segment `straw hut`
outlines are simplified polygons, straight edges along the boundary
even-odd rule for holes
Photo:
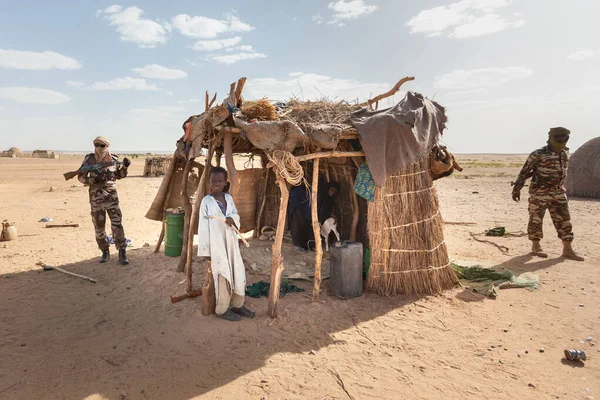
[[[145,163],[143,175],[147,177],[156,177],[165,175],[165,174],[168,169],[171,162],[172,158],[171,156],[146,156]]]
[[[577,150],[573,154],[570,158],[566,184],[567,193],[569,196],[600,199],[600,136],[587,142]]]
[[[23,157],[24,155],[24,154],[21,149],[20,149],[17,147],[12,147],[3,154],[8,157]]]
[[[242,220],[251,221],[245,228],[255,229],[255,234],[265,225],[276,228],[271,261],[271,291],[269,297],[269,316],[277,316],[280,282],[283,269],[282,245],[290,187],[307,183],[311,188],[312,203],[316,205],[320,179],[335,180],[341,185],[337,213],[338,227],[343,240],[361,241],[372,252],[367,287],[380,294],[429,295],[453,287],[458,281],[450,265],[443,234],[443,225],[433,181],[442,175],[432,172],[432,164],[445,165],[436,155],[445,154],[437,144],[446,124],[445,110],[436,103],[412,91],[399,103],[391,109],[376,111],[379,101],[396,93],[404,82],[414,79],[406,77],[399,81],[392,90],[362,104],[324,101],[310,102],[293,101],[273,104],[265,100],[243,101],[242,94],[245,78],[232,83],[228,97],[220,104],[215,105],[216,93],[210,102],[207,91],[205,113],[191,116],[182,126],[184,133],[173,156],[183,170],[183,175],[176,179],[173,166],[166,173],[158,193],[146,217],[155,220],[163,220],[168,199],[178,194],[171,189],[179,178],[185,188],[187,171],[199,164],[194,160],[202,155],[204,168],[199,180],[194,201],[184,198],[186,212],[183,250],[178,269],[187,273],[187,294],[193,293],[191,285],[192,244],[197,228],[200,200],[208,191],[208,175],[214,160],[218,166],[224,154],[231,185],[230,193],[238,206]],[[233,154],[249,154],[261,158],[261,168],[237,171]],[[317,300],[321,282],[322,244],[316,241],[313,301]],[[354,181],[363,179],[365,168],[372,175],[370,201],[358,196]],[[313,231],[316,238],[320,237],[316,207],[312,207]],[[451,163],[442,171],[446,176],[453,168]],[[159,250],[164,233],[164,228],[155,251]],[[255,206],[239,207],[244,200]],[[213,284],[209,278],[204,290]]]
[[[54,159],[58,159],[59,157],[60,156],[56,153],[48,150],[34,150],[32,154],[32,158],[37,158]]]

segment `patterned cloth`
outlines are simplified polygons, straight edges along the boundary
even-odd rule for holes
[[[547,209],[550,214],[560,240],[573,241],[573,235],[565,187],[568,165],[568,152],[566,148],[558,153],[553,152],[548,145],[531,153],[524,165],[514,185],[513,193],[519,193],[528,178],[532,178],[531,184],[529,188],[529,213],[528,234],[529,240],[539,240],[543,238],[543,219]]]
[[[559,193],[554,195],[532,195],[529,199],[529,213],[528,234],[529,240],[541,240],[543,237],[543,220],[546,210],[548,210],[559,237],[563,241],[572,241],[574,237],[572,230],[572,224],[570,220],[570,216],[567,197],[564,193]]]
[[[532,195],[553,195],[566,192],[564,185],[567,173],[568,163],[568,153],[566,149],[558,153],[553,152],[548,145],[531,153],[525,163],[514,185],[513,192],[520,192],[527,179],[531,177],[532,181],[528,191]]]
[[[374,201],[374,193],[376,185],[369,169],[367,163],[360,165],[356,178],[354,185],[354,191],[360,196],[372,202]]]

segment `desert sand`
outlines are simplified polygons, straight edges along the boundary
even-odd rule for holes
[[[526,236],[489,239],[510,249],[506,255],[492,245],[474,241],[469,234],[504,225],[510,233],[526,230],[527,198],[525,190],[519,205],[510,199],[511,185],[525,156],[465,155],[457,157],[466,170],[436,182],[444,220],[471,225],[445,224],[445,235],[451,259],[462,264],[506,268],[516,273],[532,272],[539,276],[539,290],[506,289],[494,300],[460,288],[427,298],[382,297],[369,293],[350,301],[328,296],[326,280],[318,303],[314,304],[302,293],[287,294],[280,303],[279,319],[267,317],[267,299],[248,299],[248,306],[257,312],[256,319],[233,323],[201,315],[201,298],[188,299],[172,305],[169,296],[184,293],[183,275],[174,271],[178,260],[152,252],[160,231],[160,223],[143,218],[162,179],[142,177],[143,161],[135,158],[128,178],[118,182],[126,235],[134,244],[129,250],[130,266],[118,266],[114,249],[110,263],[99,265],[85,186],[74,180],[65,182],[61,173],[77,168],[83,156],[67,156],[57,160],[33,159],[0,159],[0,218],[15,222],[19,235],[18,241],[0,242],[0,399],[377,399],[600,399],[600,313],[600,245],[600,201],[572,199],[570,205],[576,235],[575,248],[587,257],[582,263],[561,259],[561,246],[548,215],[545,221],[545,248],[551,255],[546,259],[531,258]],[[35,266],[40,261],[95,278],[96,284]],[[567,363],[562,356],[564,348],[584,349],[589,359],[584,363]],[[45,228],[42,217],[53,217],[53,223],[80,223],[78,228]],[[200,264],[195,265],[194,286],[198,286],[203,279]],[[249,282],[269,279],[247,270]],[[310,292],[311,283],[298,280],[297,284]]]

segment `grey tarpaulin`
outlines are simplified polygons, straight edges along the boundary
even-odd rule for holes
[[[437,143],[446,125],[447,119],[444,108],[437,103],[424,97],[423,95],[409,91],[404,98],[395,106],[384,110],[370,111],[365,108],[354,112],[351,117],[351,121],[359,133],[360,139],[373,179],[378,186],[383,186],[388,176],[397,172],[428,154],[433,145]]]

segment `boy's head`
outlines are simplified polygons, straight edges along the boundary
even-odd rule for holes
[[[212,192],[217,192],[215,193],[223,192],[228,184],[227,179],[227,172],[224,168],[220,167],[213,167],[210,171],[209,180],[209,184]]]

